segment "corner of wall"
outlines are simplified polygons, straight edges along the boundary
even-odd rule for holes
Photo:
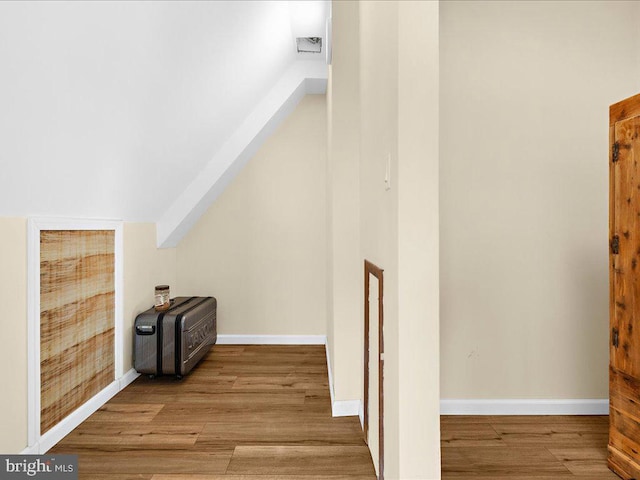
[[[156,225],[152,223],[125,223],[123,231],[124,255],[124,341],[123,364],[124,371],[128,371],[133,365],[132,337],[133,325],[136,315],[152,306],[154,302],[154,286],[160,284],[166,284],[170,285],[173,297],[179,289],[177,282],[176,248],[159,249],[156,243]]]

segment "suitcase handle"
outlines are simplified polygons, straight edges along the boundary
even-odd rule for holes
[[[151,335],[155,334],[155,329],[156,331],[155,325],[142,325],[140,326],[136,326],[136,333],[139,335]]]

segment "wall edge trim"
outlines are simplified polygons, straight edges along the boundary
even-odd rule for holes
[[[328,341],[328,337],[325,342],[325,348],[328,376],[330,395],[332,410],[332,417],[351,416],[359,416],[361,427],[363,424],[363,404],[361,400],[335,400],[335,395],[332,369],[330,359]]]
[[[326,337],[325,342],[325,350],[327,367],[328,375],[329,388],[330,392],[330,397],[332,408],[332,417],[333,415],[333,406],[335,397],[334,388],[332,369],[330,358],[328,341],[328,337]]]
[[[604,399],[440,399],[440,415],[447,415],[609,415],[609,399]]]
[[[256,106],[199,172],[195,179],[185,188],[156,222],[158,248],[175,248],[209,207],[226,188],[244,166],[255,154],[266,140],[295,109],[302,98],[307,94],[322,94],[326,92],[328,81],[328,71],[326,63],[321,61],[296,61],[286,71],[267,94],[258,102]]]

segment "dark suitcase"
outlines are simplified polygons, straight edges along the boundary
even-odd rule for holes
[[[162,313],[152,308],[138,315],[135,320],[135,343],[134,366],[136,371],[153,376],[167,374],[173,374],[179,378],[188,373],[215,343],[217,339],[216,316],[217,303],[215,297],[178,297],[171,300],[170,308]]]

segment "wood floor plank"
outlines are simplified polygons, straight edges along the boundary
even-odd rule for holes
[[[306,407],[311,408],[315,411],[320,412],[327,414],[331,414],[332,410],[332,406],[330,394],[327,390],[322,390],[315,389],[311,390],[306,390],[304,404]]]
[[[589,424],[608,425],[609,418],[608,415],[529,415],[525,416],[509,415],[503,416],[490,416],[486,417],[490,424],[534,424],[538,425],[542,424],[555,425],[575,425],[580,426]]]
[[[491,475],[485,476],[481,474],[476,475],[472,474],[467,476],[451,476],[443,474],[442,479],[453,479],[458,480],[462,478],[475,478],[479,480],[485,480],[492,478],[503,480],[620,480],[620,478],[614,475],[614,477],[598,475],[577,476],[569,472],[565,475],[521,475],[517,474],[499,475]]]
[[[468,478],[504,480],[613,480],[619,478],[607,469],[608,416],[443,416],[441,420],[442,456],[442,480]],[[496,436],[491,436],[492,429]]]
[[[522,433],[515,433],[501,434],[501,437],[505,444],[516,447],[534,447],[557,448],[567,447],[574,448],[583,448],[593,446],[598,446],[605,450],[608,442],[608,433],[546,433],[542,434]]]
[[[517,472],[521,474],[566,474],[570,472],[545,448],[482,447],[473,448],[447,448],[447,455],[442,458],[442,473],[461,475],[480,475],[496,476],[511,474]]]
[[[598,460],[602,461],[607,459],[607,450],[606,443],[604,448],[596,448],[592,447],[580,448],[550,448],[549,451],[559,460],[564,462],[578,460]]]
[[[79,478],[86,480],[375,480],[373,464],[364,441],[358,417],[332,417],[324,346],[222,346],[214,347],[198,366],[182,380],[167,376],[151,379],[141,376],[55,446],[51,453],[79,454]]]
[[[268,349],[268,353],[274,355],[280,355],[287,354],[319,358],[324,358],[326,361],[326,350],[324,345],[308,345],[304,346],[300,345],[271,345],[267,347]],[[264,356],[266,350],[264,345],[244,345],[244,355],[247,356],[253,355]]]
[[[216,346],[198,367],[180,382],[170,376],[151,380],[143,376],[116,396],[52,449],[51,453],[77,453],[80,457],[80,479],[107,480],[375,480],[373,466],[357,417],[332,418],[324,348],[312,346]],[[443,480],[469,478],[503,480],[616,480],[616,476],[606,469],[607,416],[585,417],[561,416],[477,416],[473,417],[443,416],[441,420]]]
[[[608,440],[608,432],[602,423],[585,417],[582,422],[574,420],[569,420],[565,417],[560,417],[557,423],[549,423],[549,417],[542,422],[534,420],[527,421],[523,420],[519,423],[505,416],[503,420],[497,419],[491,425],[505,443],[515,447],[526,447],[543,446],[549,448],[572,448],[595,446],[602,447],[605,451]]]
[[[197,446],[217,445],[230,441],[238,445],[364,445],[363,432],[357,419],[352,417],[339,417],[328,421],[312,421],[301,419],[299,423],[284,424],[276,421],[271,421],[251,423],[243,422],[206,424],[197,441]]]
[[[215,391],[207,393],[193,392],[187,393],[177,390],[170,393],[152,392],[154,401],[164,404],[172,404],[181,403],[214,405],[226,408],[232,408],[244,405],[261,405],[266,407],[277,405],[285,406],[300,405],[307,403],[308,393],[304,390],[270,391],[263,391],[256,395],[252,395],[245,392],[221,391]],[[147,395],[143,395],[138,391],[125,389],[113,398],[110,402],[117,403],[145,403],[149,401]]]
[[[232,368],[236,365],[244,365],[256,363],[262,365],[295,365],[302,367],[309,365],[312,366],[319,366],[326,365],[326,358],[324,355],[320,356],[313,356],[305,354],[295,353],[279,353],[271,352],[259,354],[260,353],[248,353],[246,352],[241,355],[226,357],[216,357],[215,354],[208,360],[215,362],[224,359],[224,368]],[[202,365],[207,367],[207,362]]]
[[[246,346],[242,345],[226,345],[222,346],[218,344],[215,348],[216,350],[209,354],[208,358],[203,359],[203,361],[211,360],[213,358],[238,356],[243,354],[245,350]]]
[[[85,474],[79,473],[79,480],[152,480],[153,476],[152,474],[98,474],[94,473],[90,474]]]
[[[328,377],[324,374],[291,374],[282,376],[271,375],[257,376],[239,376],[232,386],[233,390],[255,390],[292,389],[296,390],[313,389],[323,387],[328,390]]]
[[[482,423],[473,423],[468,425],[462,424],[450,424],[441,432],[442,448],[452,447],[493,446],[499,446],[506,447],[507,445],[500,435],[494,430],[490,424]]]
[[[303,471],[308,474],[374,475],[370,453],[366,446],[237,446],[227,470],[227,474],[262,475],[279,475],[292,474]]]
[[[131,391],[138,393],[161,393],[168,394],[177,392],[184,393],[209,393],[232,388],[234,384],[237,380],[237,376],[217,374],[214,375],[186,376],[181,381],[169,376],[159,377],[152,380],[142,376],[131,385]]]
[[[606,462],[600,461],[578,460],[579,461],[563,462],[563,464],[577,477],[576,480],[587,475],[598,475],[601,480],[619,480],[618,476],[608,469]]]
[[[442,415],[440,418],[440,422],[443,428],[445,428],[450,425],[460,425],[485,424],[490,425],[493,417],[486,415]]]
[[[375,475],[285,475],[199,475],[159,474],[153,476],[152,480],[376,480]]]
[[[601,424],[588,422],[584,423],[539,423],[535,422],[521,423],[512,423],[492,422],[491,424],[498,434],[504,435],[507,434],[541,434],[548,435],[556,433],[602,433],[602,428]]]
[[[201,369],[213,372],[219,372],[220,374],[242,376],[286,375],[291,374],[322,374],[327,375],[327,370],[326,365],[320,363],[314,364],[299,365],[297,364],[285,365],[275,364],[257,365],[249,363],[238,363],[236,364],[229,364],[221,366],[218,364],[210,364],[202,365]]]
[[[231,457],[231,453],[214,453],[185,450],[130,450],[114,452],[79,451],[79,474],[84,475],[97,473],[102,474],[147,474],[168,473],[191,474],[218,474],[225,473]]]
[[[66,437],[64,443],[66,448],[84,448],[91,446],[103,449],[108,446],[130,449],[140,448],[145,449],[181,449],[194,446],[203,428],[202,424],[161,425],[148,423],[140,424],[122,423],[102,425],[97,430],[93,423],[85,423],[76,429]]]
[[[90,417],[86,422],[110,423],[114,422],[125,423],[142,423],[149,422],[164,408],[164,404],[150,403],[125,404],[107,403]]]
[[[607,455],[606,442],[603,448],[553,448],[548,450],[569,469],[575,476],[596,475],[600,475],[602,479],[608,478],[614,479],[619,478],[609,470],[606,463]]]
[[[245,422],[252,423],[268,421],[280,422],[284,424],[299,422],[300,418],[318,419],[327,418],[327,411],[315,411],[309,405],[260,405],[242,404],[221,406],[191,403],[182,403],[180,404],[167,404],[163,410],[156,416],[156,421],[162,423],[187,423],[195,417],[206,423],[240,423]]]
[[[207,446],[206,449],[199,449],[194,446],[180,448],[176,447],[170,448],[146,446],[137,444],[127,444],[123,443],[121,444],[85,445],[80,446],[74,445],[66,445],[59,444],[53,447],[48,453],[65,454],[73,454],[89,456],[92,455],[112,454],[116,456],[136,452],[147,452],[154,450],[158,452],[163,451],[171,453],[167,457],[169,461],[175,461],[173,454],[176,452],[212,454],[223,456],[231,456],[235,447],[227,444],[223,444]]]

